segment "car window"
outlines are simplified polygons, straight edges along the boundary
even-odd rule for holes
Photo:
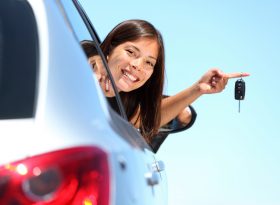
[[[7,119],[30,118],[34,116],[35,99],[36,93],[37,69],[39,59],[38,48],[38,37],[36,23],[33,12],[27,1],[0,1],[0,119]]]
[[[92,70],[93,75],[99,82],[103,80],[103,73],[110,77],[111,74],[107,72],[108,66],[105,58],[99,46],[100,44],[100,40],[90,22],[91,30],[94,31],[90,33],[86,25],[84,20],[83,20],[73,2],[68,0],[61,0],[61,2],[73,32],[85,53],[89,63]],[[131,144],[137,147],[146,148],[150,149],[143,137],[140,134],[127,120],[125,112],[120,101],[117,102],[115,99],[112,103],[112,98],[107,98],[108,104],[112,108],[108,110],[111,112],[112,123],[112,127],[117,130],[123,138]],[[106,90],[106,83],[100,83],[102,90]],[[113,87],[114,82],[112,78],[110,78]],[[119,95],[116,92],[115,95]],[[86,24],[89,20],[87,19]]]
[[[72,1],[66,0],[61,0],[61,2],[65,11],[70,24],[72,25],[70,26],[74,29],[75,35],[78,39],[76,39],[80,42],[83,40],[87,39],[89,40],[93,40],[85,24]]]
[[[105,81],[102,77],[106,76],[110,76],[106,69],[106,61],[99,46],[100,42],[99,38],[94,29],[92,28],[94,37],[92,36],[88,29],[86,24],[79,13],[73,2],[68,0],[61,0],[62,3],[71,26],[76,37],[85,53],[89,63],[94,75],[100,84],[102,90],[106,90],[106,86]],[[109,98],[107,98],[108,102],[117,113],[120,113],[123,118],[126,119],[126,115],[121,106],[120,103],[121,102],[111,103]],[[117,96],[117,93],[113,94]],[[111,78],[110,82],[113,80]]]

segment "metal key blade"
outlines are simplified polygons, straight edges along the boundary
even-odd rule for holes
[[[240,114],[240,101],[239,99],[238,111]]]

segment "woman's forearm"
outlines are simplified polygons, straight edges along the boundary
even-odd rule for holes
[[[164,125],[177,116],[188,106],[201,96],[202,94],[200,87],[198,83],[195,83],[195,84],[188,88],[172,96],[165,98],[162,100],[161,113],[161,126]]]

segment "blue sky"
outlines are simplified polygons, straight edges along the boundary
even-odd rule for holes
[[[214,0],[210,1],[202,0],[177,0],[169,1],[165,0],[119,1],[104,1],[82,0],[102,40],[114,25],[124,20],[134,18],[147,20],[154,24],[161,32],[164,39],[166,51],[166,78],[165,93],[172,95],[196,82],[209,68],[217,67],[226,72],[248,72],[252,75],[246,79],[246,93],[245,100],[241,102],[241,112],[238,114],[238,101],[234,100],[234,86],[235,80],[231,80],[224,91],[219,94],[203,96],[193,103],[198,115],[195,125],[191,129],[178,134],[170,135],[158,152],[157,157],[165,162],[169,182],[169,204],[213,205],[280,205],[280,135],[279,131],[280,113],[278,102],[279,98],[280,54],[280,2],[276,0],[259,1],[255,0],[240,0],[230,1]]]

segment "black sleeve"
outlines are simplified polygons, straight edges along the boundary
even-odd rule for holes
[[[155,153],[157,152],[161,145],[167,137],[169,134],[174,133],[180,132],[190,128],[194,123],[196,119],[197,115],[197,114],[194,108],[190,105],[189,107],[191,111],[191,115],[192,117],[190,122],[186,125],[179,129],[172,131],[163,131],[165,130],[159,131],[159,133],[155,136],[154,136],[152,141],[150,145],[152,149],[154,152]],[[177,118],[174,119],[168,123],[168,125],[172,125],[174,123],[179,123],[179,122]]]
[[[175,131],[171,131],[168,133],[174,133],[183,131],[190,128],[194,123],[196,119],[197,115],[197,114],[194,108],[190,105],[189,107],[191,112],[191,116],[192,116],[191,120],[188,124],[184,125],[182,125],[182,128],[174,130]],[[179,120],[176,118],[174,119],[170,122],[168,123],[179,124],[180,124]]]

